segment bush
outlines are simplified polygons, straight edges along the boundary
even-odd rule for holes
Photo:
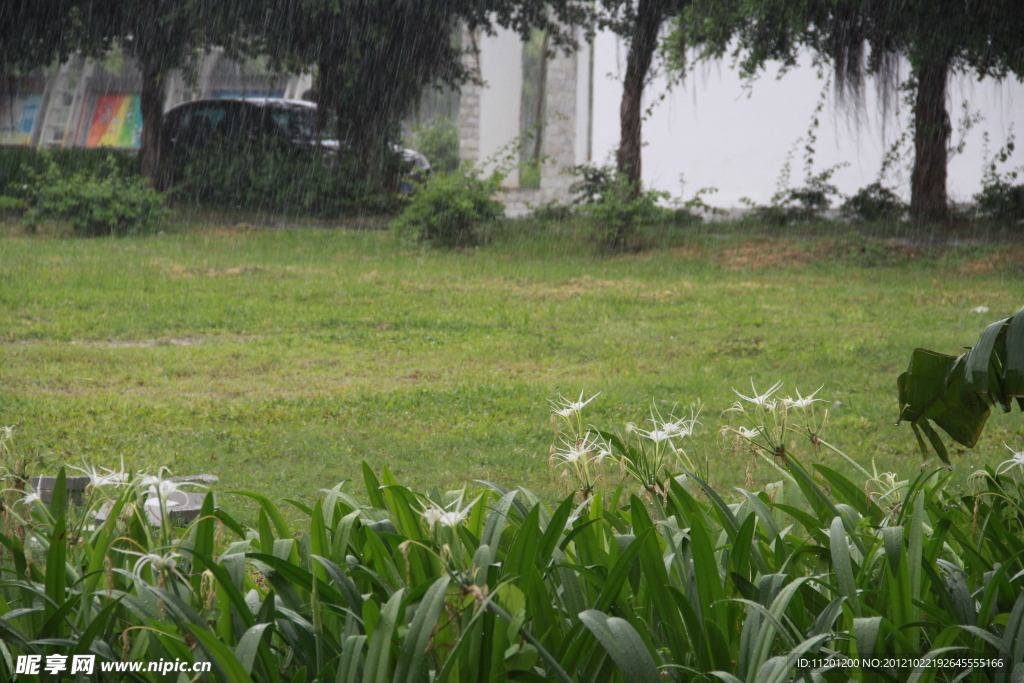
[[[578,206],[578,212],[592,221],[593,236],[598,245],[607,250],[617,252],[635,247],[637,227],[641,224],[659,221],[670,212],[657,204],[660,200],[669,198],[667,193],[656,191],[640,192],[626,175],[609,166],[597,167],[582,165],[569,170],[579,179],[570,186],[570,192],[575,195],[574,204]]]
[[[553,200],[533,207],[529,217],[541,222],[559,222],[571,219],[574,214],[573,207],[568,205],[563,204],[556,200]]]
[[[772,478],[761,490],[716,491],[682,451],[699,415],[680,418],[655,412],[642,426],[627,425],[624,436],[590,427],[580,414],[589,401],[564,401],[554,406],[559,431],[550,458],[577,492],[549,505],[522,488],[419,492],[401,484],[387,467],[379,475],[364,462],[362,501],[338,483],[309,506],[292,501],[284,511],[264,493],[233,492],[254,505],[253,520],[236,519],[206,495],[197,519],[187,525],[167,504],[181,495],[164,471],[146,478],[85,468],[89,480],[82,509],[68,505],[66,472],[60,469],[49,505],[27,491],[25,467],[9,467],[2,487],[0,605],[3,640],[0,680],[23,680],[28,656],[38,668],[70,665],[73,655],[94,657],[94,674],[81,680],[126,680],[100,673],[103,663],[161,662],[186,675],[171,680],[207,680],[192,673],[210,665],[209,680],[270,682],[401,681],[746,681],[918,681],[922,671],[941,674],[941,680],[1019,681],[1023,604],[1024,543],[1019,535],[1024,498],[1017,457],[971,476],[968,491],[954,491],[942,470],[922,472],[909,481],[887,472],[869,471],[821,439],[828,417],[813,397],[773,398],[778,385],[759,396],[743,397],[730,413],[745,422],[726,429]],[[107,502],[104,520],[90,516]],[[882,663],[914,659],[903,667]]]
[[[747,199],[741,200],[751,206],[753,215],[756,219],[772,225],[782,226],[798,222],[805,222],[817,220],[831,207],[832,198],[841,197],[838,188],[830,181],[835,172],[845,164],[839,164],[814,175],[808,174],[805,187],[789,188],[784,184],[788,177],[788,163],[784,170],[780,188],[772,198],[771,203],[766,206],[760,206]]]
[[[406,238],[436,246],[449,248],[474,244],[477,238],[476,230],[481,224],[498,219],[504,215],[504,205],[492,197],[498,191],[503,176],[496,172],[483,179],[468,166],[455,173],[442,173],[433,175],[429,180],[419,185],[416,192],[402,213],[391,225]]]
[[[1002,179],[996,179],[983,185],[982,191],[972,197],[977,205],[979,215],[995,221],[1010,223],[1016,223],[1024,220],[1024,184],[1013,185]]]
[[[987,161],[982,180],[982,191],[972,197],[977,205],[977,213],[981,216],[995,221],[1014,223],[1024,220],[1024,184],[1014,184],[1024,167],[1020,167],[1003,172],[999,172],[999,166],[1008,163],[1015,151],[1015,135],[1011,124],[1007,140],[1003,147],[999,150]],[[988,148],[988,132],[983,134],[985,150]]]
[[[51,163],[55,164],[65,176],[83,172],[87,175],[96,175],[102,173],[112,161],[117,167],[120,174],[124,176],[138,175],[140,171],[140,161],[137,151],[102,148],[35,149],[26,147],[0,147],[0,190],[16,185],[22,185],[25,181],[25,169],[31,169],[39,173],[45,172]]]
[[[29,167],[23,168],[24,182],[9,189],[16,197],[23,199],[26,208],[22,219],[33,229],[42,220],[58,220],[70,222],[77,234],[84,236],[119,235],[154,231],[167,215],[163,197],[148,186],[141,177],[128,175],[114,156],[108,157],[105,163],[93,172],[81,171],[69,173],[61,167],[44,151],[42,157],[45,167],[42,172]]]
[[[882,186],[880,182],[875,182],[859,190],[841,205],[841,214],[848,219],[867,222],[886,221],[898,221],[903,217],[907,209],[906,204],[892,191]]]
[[[441,118],[429,123],[412,127],[412,136],[409,145],[426,156],[435,172],[451,173],[457,170],[460,162],[459,158],[460,146],[458,129],[452,121]]]
[[[298,149],[288,144],[258,147],[240,146],[224,140],[216,140],[201,152],[167,160],[173,179],[171,194],[177,201],[221,208],[335,217],[363,213],[394,213],[401,205],[404,199],[391,191],[396,185],[403,164],[396,153],[386,154],[382,168],[373,173],[353,155],[328,156],[320,149]]]

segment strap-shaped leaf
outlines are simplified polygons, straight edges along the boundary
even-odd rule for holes
[[[1024,360],[1024,308],[1012,317],[1006,329],[1005,344],[1005,353],[1003,373],[1004,388],[1008,397],[1017,397],[1019,406],[1024,410]]]
[[[955,357],[922,349],[914,349],[908,370],[896,379],[901,420],[911,421],[923,453],[927,454],[928,448],[917,429],[921,430],[943,461],[949,464],[946,449],[928,422],[933,422],[957,442],[969,448],[975,445],[982,432],[992,405],[999,404],[1006,413],[1010,411],[1012,398],[1017,397],[1020,408],[1024,411],[1024,308],[1011,317],[992,323],[985,328],[976,344],[968,353]]]
[[[414,683],[421,678],[421,670],[426,657],[431,637],[444,603],[446,591],[450,582],[450,577],[446,574],[436,580],[430,587],[420,603],[410,625],[404,641],[394,674],[394,683]]]
[[[608,653],[619,668],[624,680],[628,683],[659,683],[660,677],[654,660],[637,631],[624,619],[609,616],[597,610],[586,610],[579,615],[581,621]]]
[[[978,342],[967,354],[966,382],[968,390],[977,393],[987,393],[989,389],[989,368],[993,352],[996,347],[998,337],[1010,319],[1007,318],[988,325],[981,335]]]
[[[399,612],[405,593],[404,589],[399,589],[390,598],[381,611],[380,620],[370,638],[363,680],[367,683],[386,683],[389,669],[392,639],[397,624]]]

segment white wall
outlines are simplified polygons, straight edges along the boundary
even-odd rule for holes
[[[480,116],[479,161],[484,162],[520,135],[520,111],[522,87],[522,42],[514,31],[499,28],[495,36],[481,36],[479,44],[480,50],[480,70],[485,86],[480,92]],[[518,187],[518,170],[514,170],[505,180],[506,187]]]
[[[728,62],[701,67],[657,106],[644,125],[643,178],[646,185],[680,195],[679,175],[684,174],[686,199],[701,187],[717,187],[719,191],[705,200],[720,207],[737,207],[742,196],[765,204],[773,195],[781,168],[799,138],[806,135],[822,85],[806,58],[805,64],[776,81],[776,69],[770,69],[747,92]],[[1012,80],[1001,84],[956,76],[951,84],[949,110],[955,132],[961,113],[961,102],[967,97],[973,110],[980,110],[986,118],[968,136],[965,152],[950,163],[948,189],[953,201],[967,201],[979,189],[983,163],[982,132],[988,130],[993,151],[1003,145],[1012,122],[1016,133],[1024,138],[1024,85]],[[875,180],[885,150],[900,134],[910,111],[901,111],[899,120],[888,120],[883,138],[872,83],[866,83],[866,106],[860,114],[860,124],[838,110],[831,97],[820,119],[815,167],[818,171],[844,160],[851,164],[834,175],[834,182],[848,195]],[[626,49],[613,34],[599,34],[595,51],[594,98],[594,162],[610,160],[618,142],[618,114],[622,88],[620,76],[625,70]],[[804,180],[802,144],[793,153],[791,186]],[[664,77],[647,86],[646,107],[664,90]],[[905,172],[901,192],[909,198],[909,176]],[[1024,149],[1014,159],[1014,165],[1024,164]]]

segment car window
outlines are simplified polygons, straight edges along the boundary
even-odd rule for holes
[[[197,107],[192,110],[192,117],[195,119],[202,119],[208,124],[211,129],[216,129],[219,124],[225,122],[227,115],[224,105],[215,104],[217,105],[209,105],[201,107]]]
[[[316,110],[304,107],[274,107],[270,115],[278,133],[292,139],[313,140],[316,136]],[[330,116],[320,137],[329,139],[334,137],[336,129],[333,116]]]

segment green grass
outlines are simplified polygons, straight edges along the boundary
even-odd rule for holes
[[[986,324],[1021,308],[1024,250],[1020,246],[930,248],[900,245],[827,225],[803,231],[804,237],[768,236],[751,226],[713,226],[655,238],[643,253],[613,257],[593,253],[585,239],[567,228],[543,232],[515,222],[483,248],[450,253],[412,250],[386,232],[318,229],[262,230],[173,226],[160,237],[86,240],[24,235],[7,225],[0,247],[0,425],[17,425],[11,456],[28,458],[38,469],[55,470],[60,463],[172,468],[175,474],[211,472],[222,477],[218,490],[245,489],[308,502],[323,488],[359,476],[359,461],[388,466],[413,488],[450,487],[478,478],[527,488],[551,499],[562,491],[546,466],[552,437],[549,399],[603,392],[587,409],[589,420],[604,428],[642,422],[655,399],[662,411],[701,401],[706,405],[694,452],[708,459],[711,480],[720,488],[773,478],[764,465],[751,471],[752,457],[717,434],[736,389],[765,388],[782,379],[783,394],[824,388],[819,396],[842,403],[834,412],[828,439],[859,461],[911,475],[922,461],[908,426],[893,427],[897,413],[895,381],[916,346],[953,354],[975,341]],[[997,463],[1009,455],[1002,443],[1022,448],[1020,414],[994,415],[976,451],[953,455],[959,481],[982,463]]]

